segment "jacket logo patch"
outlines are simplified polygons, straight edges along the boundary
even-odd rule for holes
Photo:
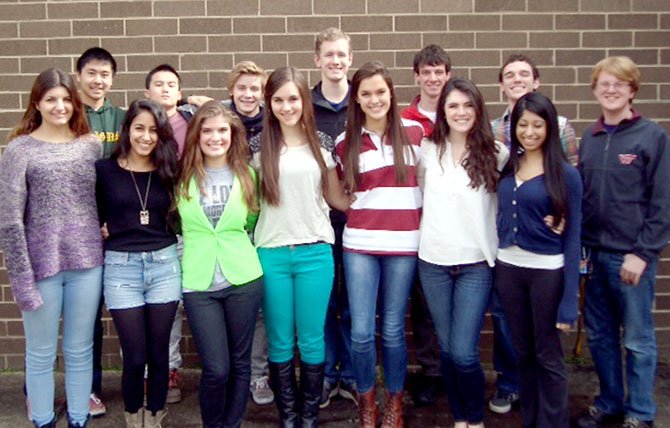
[[[618,154],[619,160],[622,165],[629,165],[639,157],[635,154]]]

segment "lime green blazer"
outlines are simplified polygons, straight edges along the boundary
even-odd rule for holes
[[[233,286],[242,285],[258,279],[263,273],[256,251],[247,233],[252,231],[259,214],[250,212],[244,200],[241,184],[237,176],[234,176],[230,197],[217,224],[214,228],[200,205],[200,193],[194,177],[189,184],[190,199],[179,197],[177,206],[181,219],[183,241],[182,280],[183,288],[200,291],[207,290],[212,282],[217,260],[225,277]]]

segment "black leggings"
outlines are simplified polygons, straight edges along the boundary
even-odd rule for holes
[[[126,412],[135,413],[143,407],[144,395],[144,375],[145,365],[148,365],[147,394],[147,409],[153,413],[164,409],[168,389],[169,367],[169,337],[178,302],[155,304],[146,304],[140,307],[125,309],[116,309],[110,311],[118,334],[123,353],[122,392]]]

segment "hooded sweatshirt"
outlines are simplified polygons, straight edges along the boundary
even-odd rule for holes
[[[120,131],[125,114],[125,111],[115,106],[107,99],[105,99],[102,107],[97,110],[92,109],[90,106],[86,105],[86,112],[90,128],[93,132],[103,144],[103,158],[109,158],[115,149],[120,137]]]

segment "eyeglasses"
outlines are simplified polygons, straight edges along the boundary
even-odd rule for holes
[[[613,88],[617,90],[621,90],[631,85],[630,84],[629,82],[622,81],[610,82],[606,82],[602,81],[597,83],[597,85],[598,89],[603,90],[608,90],[611,88]]]

